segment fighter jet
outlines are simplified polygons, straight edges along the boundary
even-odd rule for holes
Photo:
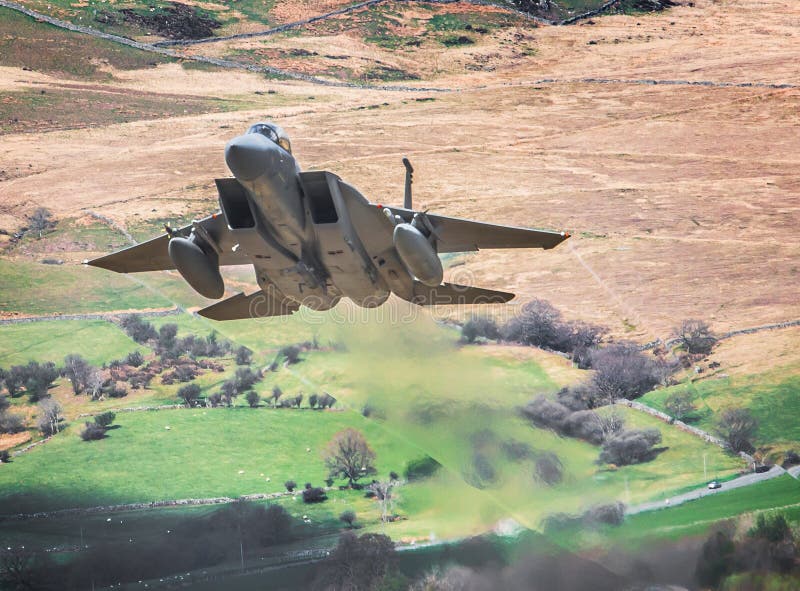
[[[438,254],[505,248],[553,248],[569,237],[567,233],[495,225],[432,214],[412,208],[413,169],[408,159],[402,159],[406,169],[404,207],[390,207],[372,202],[334,173],[325,171],[302,172],[292,153],[290,140],[282,128],[269,122],[252,125],[245,134],[232,139],[225,148],[225,160],[234,177],[216,179],[220,211],[177,230],[166,225],[165,235],[90,261],[89,265],[123,273],[176,269],[195,291],[207,298],[220,299],[226,291],[219,267],[230,265],[253,265],[260,290],[250,294],[240,293],[200,310],[198,314],[218,321],[294,314],[302,305],[315,310],[329,310],[344,297],[365,308],[381,306],[392,293],[418,305],[507,303],[515,294],[443,282],[443,266]]]

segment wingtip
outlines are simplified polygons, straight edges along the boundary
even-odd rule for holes
[[[109,255],[105,256],[90,260],[84,260],[83,265],[99,268],[115,272],[121,272],[119,268],[115,268],[113,264],[109,260]]]

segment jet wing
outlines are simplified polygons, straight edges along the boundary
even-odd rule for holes
[[[171,236],[164,235],[108,255],[89,261],[88,265],[94,266],[121,273],[127,273],[173,269],[175,268],[168,254],[168,244]],[[199,228],[200,232],[206,233],[215,243],[219,250],[219,262],[220,266],[247,264],[252,262],[242,253],[231,251],[236,241],[227,227],[224,217],[218,212],[195,223]],[[194,224],[177,229],[176,234],[183,236],[188,236],[192,229]]]
[[[476,251],[482,249],[531,248],[551,249],[571,236],[567,233],[498,225],[426,213],[424,213],[435,229],[437,240],[437,249],[438,253]],[[391,211],[410,222],[416,212],[407,209],[391,207]]]
[[[293,314],[299,307],[296,303],[286,299],[282,299],[278,296],[259,291],[249,295],[241,293],[199,310],[198,314],[207,318],[218,321],[269,317]]]

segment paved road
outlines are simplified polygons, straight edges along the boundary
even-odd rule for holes
[[[776,465],[770,471],[763,473],[754,473],[748,474],[727,482],[723,482],[722,488],[713,490],[709,489],[705,487],[682,494],[671,497],[663,501],[655,501],[629,507],[626,511],[627,516],[643,512],[655,510],[675,506],[710,495],[716,494],[733,489],[744,487],[774,478],[787,473],[787,471],[781,467]]]
[[[792,477],[796,479],[800,479],[800,465],[789,468],[787,471]]]

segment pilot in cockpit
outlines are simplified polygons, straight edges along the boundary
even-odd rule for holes
[[[272,123],[266,123],[262,122],[253,125],[247,130],[246,134],[252,134],[257,133],[262,135],[278,145],[291,155],[291,144],[287,134],[281,127]]]

